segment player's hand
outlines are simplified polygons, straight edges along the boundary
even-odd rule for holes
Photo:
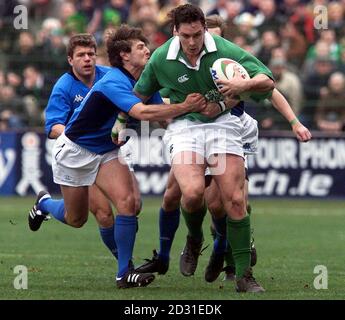
[[[120,146],[124,145],[126,141],[125,137],[122,136],[121,133],[125,128],[126,130],[126,125],[127,117],[124,113],[120,113],[117,118],[112,128],[111,133],[111,138],[113,143],[119,146]]]
[[[250,80],[243,79],[242,75],[237,67],[234,67],[234,74],[233,78],[226,80],[220,80],[222,79],[216,80],[216,81],[219,92],[223,94],[224,96],[228,96],[231,98],[238,99],[239,95],[248,89],[248,81]]]
[[[183,104],[185,105],[183,106],[187,109],[186,112],[201,112],[205,110],[207,105],[206,98],[205,100],[204,96],[198,93],[192,93],[187,96]]]
[[[311,133],[310,132],[303,124],[298,121],[296,124],[292,125],[292,130],[296,137],[300,142],[305,142],[309,141],[312,137]]]
[[[222,111],[222,110],[218,103],[214,102],[207,102],[207,105],[205,110],[201,112],[200,113],[205,116],[211,118],[213,118],[219,115]]]

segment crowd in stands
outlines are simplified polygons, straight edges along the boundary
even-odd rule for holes
[[[227,25],[225,37],[255,55],[271,69],[276,81],[276,87],[282,92],[305,125],[312,129],[328,132],[341,132],[345,130],[345,0],[316,0],[312,1],[298,0],[195,0],[190,2],[200,5],[205,11],[207,15],[216,14],[222,17]],[[124,23],[141,27],[150,41],[150,47],[152,51],[171,37],[171,28],[166,17],[169,10],[188,1],[176,0],[8,0],[0,2],[0,131],[30,127],[43,126],[43,112],[52,87],[60,75],[68,70],[65,47],[70,36],[76,33],[89,32],[95,36],[99,45],[97,63],[108,64],[103,42],[104,36],[108,28],[115,28]],[[260,103],[248,102],[247,109],[258,121],[261,129],[288,129],[288,125],[269,103]],[[13,25],[15,6],[22,4],[28,9],[28,30],[16,30]]]

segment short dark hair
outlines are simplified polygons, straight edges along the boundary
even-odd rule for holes
[[[133,27],[126,25],[122,25],[116,30],[110,30],[107,35],[106,40],[106,46],[110,65],[114,67],[118,67],[123,66],[123,62],[120,53],[124,52],[131,53],[132,40],[139,40],[143,41],[147,46],[148,40],[143,34],[141,29]]]
[[[181,23],[190,23],[198,21],[202,22],[201,23],[204,27],[206,26],[205,17],[205,16],[202,10],[198,6],[190,4],[184,4],[186,5],[181,5],[171,10],[168,14],[168,18],[176,29],[177,31],[179,28]]]
[[[214,14],[206,17],[206,24],[207,28],[220,28],[221,32],[221,36],[224,36],[224,34],[226,27],[225,21],[218,15]]]
[[[67,46],[67,56],[72,57],[75,49],[78,46],[94,48],[96,52],[97,46],[95,38],[90,34],[84,33],[80,33],[82,34],[77,34],[71,37]]]

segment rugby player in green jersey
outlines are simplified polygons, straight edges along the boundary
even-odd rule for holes
[[[181,19],[184,15],[189,13],[185,13],[191,8],[187,5],[178,8],[174,13],[172,17],[176,26],[180,23],[182,27],[176,29],[179,36],[182,47],[182,51],[180,54],[179,50],[176,50],[176,45],[175,48],[175,53],[170,50],[174,48],[174,46],[170,43],[169,49],[166,52],[165,57],[166,55],[167,59],[170,51],[170,60],[175,60],[171,58],[175,55],[175,59],[177,59],[184,64],[189,68],[197,71],[194,74],[192,70],[193,77],[197,77],[197,72],[203,69],[203,55],[207,55],[207,53],[211,53],[218,50],[211,49],[210,42],[206,43],[207,39],[206,33],[205,36],[206,41],[204,41],[206,52],[200,53],[203,49],[200,45],[199,55],[196,61],[195,65],[193,65],[189,62],[193,60],[193,54],[191,54],[198,46],[197,41],[192,39],[188,42],[185,38],[189,38],[185,31],[189,32],[188,28],[184,31],[184,22],[189,23],[192,25],[194,24],[189,22],[198,22],[198,18],[200,18],[200,12],[196,12],[195,9],[192,13],[193,18],[187,16],[187,20],[183,20],[185,17]],[[187,238],[187,244],[182,254],[181,259],[180,267],[182,274],[187,276],[193,274],[195,270],[197,263],[197,259],[200,253],[201,246],[203,238],[201,227],[202,222],[205,210],[202,205],[201,210],[192,211],[192,215],[188,214],[187,210],[182,210],[184,213],[189,231],[189,234]],[[165,215],[171,218],[165,218],[165,220],[170,220],[167,225],[171,227],[173,220],[175,220],[175,224],[176,229],[171,232],[172,237],[170,239],[170,246],[173,238],[173,235],[178,226],[178,220],[176,217],[178,213],[174,208],[175,201],[179,201],[179,190],[176,192],[168,192],[173,190],[169,188],[173,185],[168,185],[167,193],[166,191],[163,204],[160,214],[160,229],[170,229],[166,226],[164,227],[164,219],[161,218],[165,216],[162,211],[166,211],[170,213]],[[247,268],[244,273],[239,279],[237,274],[237,291],[247,291],[254,292],[263,291],[262,287],[257,284],[252,276],[250,268]],[[161,235],[161,250],[159,256],[149,261],[149,263],[145,266],[147,267],[153,264],[157,267],[158,263],[164,266],[157,271],[160,273],[165,273],[168,267],[169,255],[165,257],[167,261],[163,262],[160,261],[164,255],[162,253],[170,251],[170,247],[169,250],[166,250],[167,245],[162,240],[163,237]],[[263,74],[270,75],[270,73],[268,69],[260,63],[252,56],[243,59],[244,51],[230,43],[233,46],[241,50],[237,50],[238,57],[244,61],[247,59],[254,63],[254,68],[258,74],[263,71]],[[264,91],[264,87],[266,79],[263,77],[257,76],[255,81],[259,80],[256,84],[252,84],[260,94],[252,93],[252,99],[256,100],[260,100],[265,96],[259,92]],[[230,81],[222,84],[225,85],[224,91],[231,94],[236,95],[243,91],[233,91],[233,86]],[[193,119],[196,126],[200,126],[198,122],[208,121],[210,119],[207,119],[201,115],[197,115],[190,115],[189,119]],[[304,135],[309,131],[302,126],[294,126],[299,128],[297,134],[295,129],[294,131],[298,139],[300,134]],[[181,83],[187,83],[190,77],[187,73],[179,77],[178,82]],[[203,81],[200,83],[204,85],[203,90],[209,89],[208,85],[205,80],[208,75],[207,66],[204,75]],[[182,150],[180,145],[179,147],[182,152],[186,150],[190,151],[191,147],[193,151],[193,142],[189,146],[182,142]],[[211,90],[206,92],[206,97],[214,96],[216,95],[211,84]],[[296,117],[293,113],[283,111],[283,116],[284,114],[288,120],[291,117]],[[211,279],[207,277],[207,271],[206,269],[205,278],[208,281],[214,281],[216,277]],[[176,195],[175,199],[169,199],[169,196],[165,196],[168,194],[173,195]],[[275,98],[279,100],[282,96],[279,96],[278,92],[275,92]],[[234,56],[230,55],[221,55],[220,57],[229,57],[234,59]],[[230,220],[229,224],[231,230],[231,224],[234,224],[236,222]],[[164,63],[164,61],[161,61],[162,65],[164,64],[164,68],[166,68],[168,64]],[[252,86],[247,83],[244,87],[248,88]],[[156,79],[156,81],[160,86],[160,78]],[[185,9],[188,8],[184,13],[180,10],[181,8]],[[240,79],[235,79],[237,85],[239,81]],[[200,150],[195,149],[197,153],[201,153]],[[172,211],[173,212],[169,212],[169,204]],[[195,87],[193,90],[197,91],[199,89]],[[174,86],[167,87],[171,90]],[[169,77],[169,71],[170,70],[166,69],[168,74]],[[175,91],[179,91],[178,90],[175,85]],[[228,213],[231,220],[232,215]],[[196,80],[196,85],[200,84]],[[182,208],[184,208],[184,204],[182,202]],[[245,66],[248,70],[249,65]],[[202,26],[202,18],[200,21]],[[302,139],[306,139],[305,135]],[[217,202],[221,202],[219,198]],[[153,73],[158,71],[150,70],[154,72]],[[239,90],[239,85],[236,90]],[[198,35],[196,32],[194,36]],[[215,274],[218,276],[219,272]],[[185,60],[189,58],[189,61]],[[180,152],[176,152],[175,155]],[[183,165],[187,165],[184,162]],[[237,259],[243,258],[243,256]],[[175,42],[177,42],[176,39],[175,37]],[[172,149],[171,146],[170,144],[170,149]],[[193,20],[196,16],[197,18]],[[199,63],[201,59],[201,64]],[[237,220],[236,218],[232,220]],[[211,264],[212,256],[210,262]],[[200,32],[199,37],[201,36]],[[212,65],[212,62],[209,63]],[[253,73],[250,74],[253,76]],[[198,136],[198,133],[195,135]],[[183,196],[186,198],[186,195]],[[236,231],[236,228],[233,230]],[[205,91],[203,92],[205,95]],[[174,74],[173,72],[170,73]],[[207,125],[204,126],[207,127]]]
[[[186,221],[189,232],[185,248],[181,256],[180,265],[181,272],[185,275],[191,275],[203,242],[203,235],[200,231],[206,208],[204,199],[205,185],[204,175],[206,167],[210,167],[211,173],[221,192],[221,197],[227,216],[227,237],[232,246],[235,263],[237,290],[241,292],[261,292],[265,290],[254,280],[250,266],[250,219],[246,211],[244,192],[244,167],[241,131],[243,127],[239,117],[232,115],[230,109],[211,120],[200,113],[190,113],[175,119],[169,125],[164,139],[170,150],[173,172],[182,192],[181,209]],[[187,4],[176,8],[173,21],[178,37],[174,37],[154,52],[135,87],[135,92],[145,100],[160,88],[170,89],[170,98],[173,103],[183,101],[187,93],[198,92],[207,97],[217,95],[218,91],[214,84],[209,69],[218,58],[230,58],[239,62],[248,70],[251,79],[247,80],[235,78],[223,84],[229,96],[237,96],[246,91],[252,91],[251,98],[255,100],[265,99],[270,96],[274,86],[271,72],[256,58],[232,43],[220,37],[210,35],[206,30],[204,14],[199,7]]]

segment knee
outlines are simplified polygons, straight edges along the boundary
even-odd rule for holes
[[[73,218],[68,221],[68,224],[73,227],[76,228],[81,228],[87,221],[88,220],[87,217],[85,218]]]
[[[233,197],[232,198],[232,213],[235,217],[240,218],[241,218],[245,217],[246,211],[245,203],[245,199],[242,193],[234,193]]]
[[[183,195],[185,208],[189,211],[194,210],[199,208],[203,205],[204,189],[204,188],[196,186],[195,187],[191,187],[186,189]]]
[[[119,213],[134,213],[135,211],[135,199],[133,194],[131,193],[127,193],[129,194],[118,195],[116,203],[116,208]]]
[[[97,208],[96,210],[92,212],[94,215],[96,219],[99,226],[104,227],[111,227],[114,223],[113,213],[111,209],[112,208],[110,208],[106,210],[101,208]]]

